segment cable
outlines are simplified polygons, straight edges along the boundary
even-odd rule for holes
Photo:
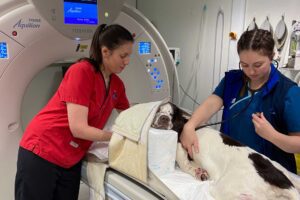
[[[190,98],[192,101],[198,105],[200,105],[200,103],[199,103],[185,91],[181,84],[179,84],[180,88],[186,96]]]
[[[229,121],[235,118],[245,111],[248,108],[252,101],[254,96],[254,92],[251,92],[251,97],[249,101],[245,107],[239,112],[235,113],[231,118],[225,119],[221,121],[207,124],[199,126],[198,128],[197,126],[195,130],[198,130],[205,127],[210,126],[221,124]]]
[[[198,130],[205,127],[210,126],[221,124],[229,121],[235,118],[245,111],[248,108],[252,101],[255,94],[255,92],[256,92],[262,89],[266,84],[265,82],[260,88],[253,90],[250,88],[249,88],[247,83],[246,82],[246,87],[249,92],[250,90],[251,97],[249,101],[245,107],[239,112],[235,113],[231,118],[225,119],[221,121],[213,123],[211,123],[199,126],[198,128],[197,126],[195,130]]]
[[[224,27],[224,12],[222,8],[219,8],[217,15],[215,27],[215,34],[214,36],[215,38],[213,60],[213,66],[212,79],[211,92],[213,91],[216,86],[217,83],[215,82],[220,82],[220,78],[222,69],[223,49],[223,45]],[[219,120],[219,114],[217,114],[214,116],[213,117],[215,121]],[[219,34],[219,30],[220,28],[221,32]]]
[[[254,96],[254,93],[259,90],[263,87],[264,87],[265,83],[263,86],[256,90],[251,90],[251,89],[247,87],[248,89],[251,93],[251,97],[249,101],[245,107],[239,112],[235,113],[231,118],[223,120],[218,122],[210,123],[196,127],[195,131],[196,130],[198,130],[205,127],[210,126],[221,124],[231,120],[235,118],[245,111],[248,108],[252,101]],[[180,84],[179,85],[180,87],[185,94],[187,96],[195,103],[199,105],[200,105],[199,103],[194,100],[191,96],[186,93]]]
[[[196,56],[195,69],[194,78],[195,76],[194,87],[194,98],[192,99],[198,99],[198,90],[197,92],[198,84],[198,78],[199,68],[201,67],[201,63],[202,61],[200,57],[202,55],[204,38],[205,37],[204,32],[206,23],[207,9],[206,2],[204,2],[203,11],[200,22],[198,37],[197,47]],[[193,111],[195,108],[195,104],[200,105],[194,102],[196,101],[193,101]]]
[[[224,26],[224,13],[222,9],[220,8],[217,14],[217,17],[215,31],[215,38],[214,53],[213,57],[214,61],[213,66],[213,77],[211,90],[213,90],[215,86],[215,79],[216,81],[215,75],[215,71],[217,67],[219,72],[218,75],[218,80],[219,82],[221,71],[221,67],[223,51],[223,44]],[[220,43],[220,48],[217,48],[218,34],[216,33],[218,33],[219,21],[220,17],[222,21],[221,20],[222,25]],[[217,49],[221,50],[220,51],[220,56],[218,64],[218,66],[216,65],[217,63],[216,59]]]
[[[193,102],[193,109],[195,109],[195,104],[201,105],[194,99],[197,99],[198,95],[197,87],[198,85],[197,79],[198,71],[199,66],[201,66],[201,60],[200,56],[202,55],[203,48],[201,44],[203,43],[204,39],[204,35],[203,31],[205,30],[207,7],[205,3],[205,1],[202,9],[199,27],[198,30],[198,34],[196,44],[196,48],[194,52],[194,57],[192,62],[191,71],[191,75],[192,75],[188,83],[186,88],[189,89],[193,83],[194,85],[194,91],[193,95],[189,95],[184,88],[180,85],[180,87],[185,95],[181,98],[180,105],[182,105],[185,99],[185,97],[189,97]]]

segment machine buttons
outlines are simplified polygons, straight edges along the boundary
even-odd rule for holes
[[[154,84],[153,89],[157,90],[162,89],[164,82],[162,79],[160,79],[161,72],[160,72],[159,68],[155,67],[157,62],[158,62],[158,60],[155,56],[154,58],[151,58],[147,60],[147,64],[146,65],[147,71],[154,82]]]

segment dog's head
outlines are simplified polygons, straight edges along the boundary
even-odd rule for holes
[[[169,130],[172,129],[173,125],[172,121],[174,113],[174,108],[173,104],[167,103],[165,103],[160,106],[156,114],[155,115],[152,125],[153,128]]]
[[[154,128],[161,129],[169,130],[171,129],[179,133],[180,134],[182,130],[184,125],[187,121],[190,116],[189,114],[184,111],[180,109],[175,105],[171,103],[165,103],[160,106],[155,116],[151,126]]]

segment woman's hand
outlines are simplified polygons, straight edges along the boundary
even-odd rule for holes
[[[192,115],[188,122],[185,124],[182,132],[180,137],[180,141],[183,147],[187,150],[190,157],[193,157],[193,152],[198,153],[199,151],[199,147],[198,138],[194,129],[198,126],[207,122],[213,114],[215,114],[223,105],[223,99],[218,96],[214,94],[212,94],[200,105]]]
[[[259,113],[252,114],[252,121],[254,125],[256,133],[263,138],[269,141],[271,141],[273,136],[277,133],[277,132],[269,122],[264,116],[263,112]]]
[[[299,153],[300,151],[300,132],[296,132],[288,133],[288,135],[278,132],[268,121],[264,116],[263,113],[255,113],[257,114],[252,114],[252,121],[254,125],[256,133],[263,138],[267,140],[275,145],[284,151],[290,153]]]
[[[183,130],[180,137],[180,141],[183,147],[184,148],[188,151],[188,155],[189,154],[192,159],[193,157],[193,150],[197,153],[199,152],[198,139],[195,130],[195,128],[191,126],[190,127],[188,123],[187,122],[184,126]]]
[[[110,140],[112,136],[112,132],[108,131],[102,130],[103,134],[103,138],[102,141],[109,141]]]

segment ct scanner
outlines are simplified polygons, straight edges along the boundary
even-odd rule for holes
[[[104,23],[119,23],[135,34],[135,45],[130,64],[120,77],[124,80],[130,104],[160,100],[166,97],[170,97],[174,103],[179,103],[180,98],[177,73],[174,62],[165,42],[151,23],[137,10],[124,4],[124,0],[112,0],[106,1],[90,0],[7,0],[0,3],[0,131],[0,158],[1,162],[0,179],[0,199],[14,199],[14,183],[18,145],[23,133],[21,110],[30,110],[30,107],[22,108],[22,103],[26,89],[35,75],[50,65],[63,66],[68,65],[80,58],[88,55],[90,40],[97,25]]]

